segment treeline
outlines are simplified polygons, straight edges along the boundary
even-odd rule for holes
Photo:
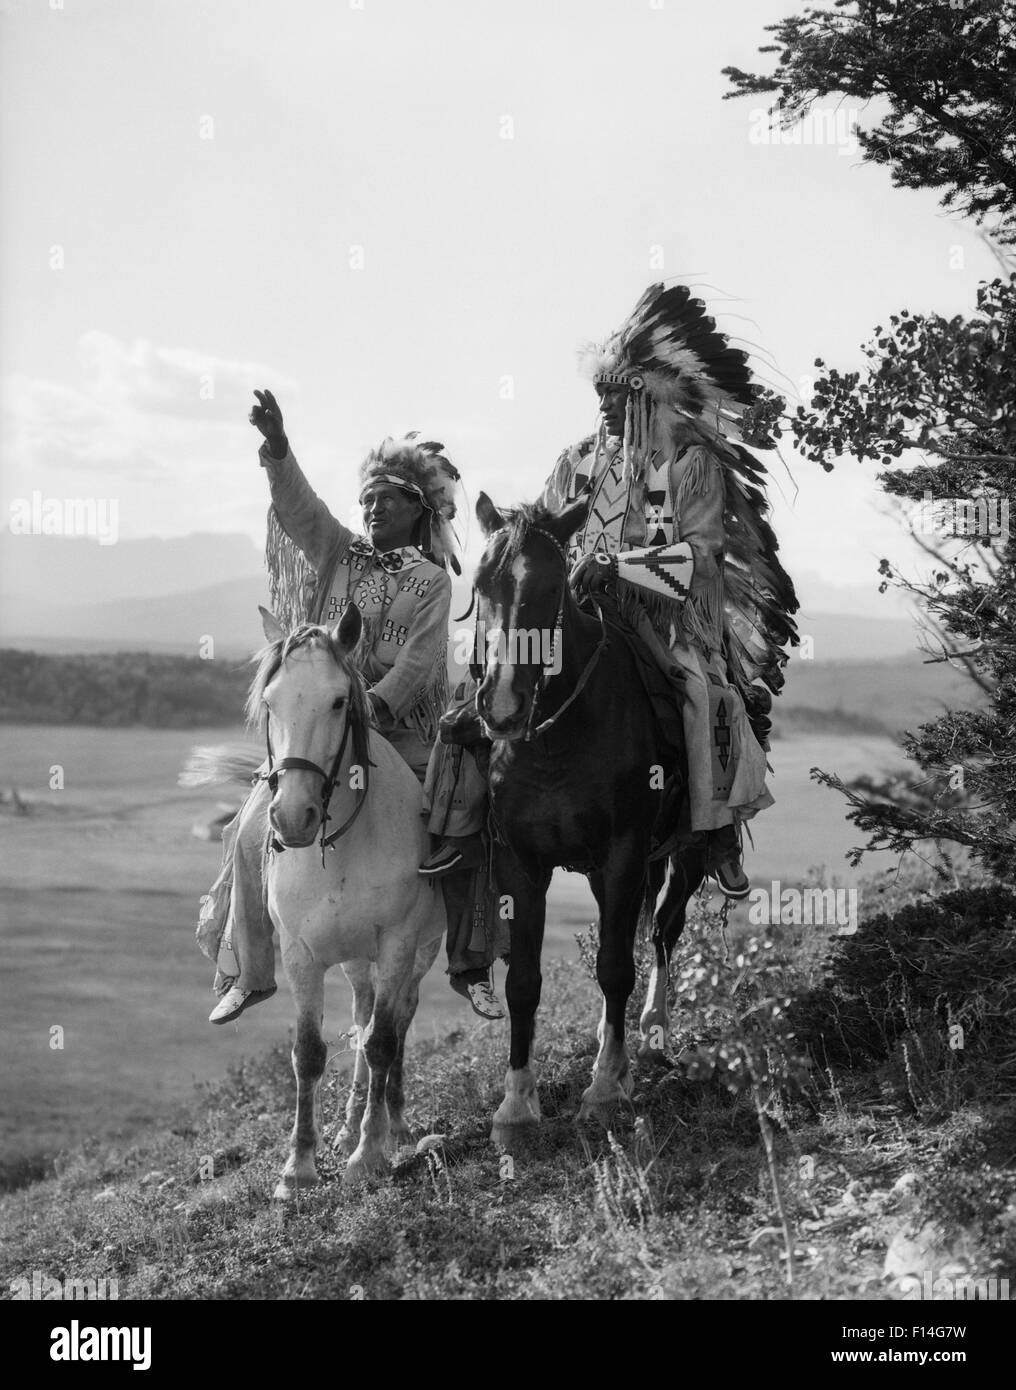
[[[0,722],[86,725],[112,727],[140,726],[180,728],[235,723],[240,719],[252,670],[246,662],[208,661],[190,657],[142,652],[125,652],[78,655],[44,655],[29,651],[5,649],[0,650]]]
[[[29,651],[0,648],[0,722],[85,725],[115,727],[137,726],[182,728],[235,723],[241,718],[252,669],[245,661],[208,661],[180,655],[128,652],[75,655],[45,655]],[[800,732],[888,735],[892,730],[879,718],[844,709],[797,706],[779,710],[773,737]]]

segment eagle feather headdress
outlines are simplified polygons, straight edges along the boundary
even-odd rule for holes
[[[656,406],[667,406],[690,419],[723,467],[725,550],[723,576],[723,635],[729,675],[766,733],[768,700],[758,681],[776,695],[784,684],[785,646],[799,643],[793,615],[799,607],[792,581],[778,558],[778,543],[768,520],[765,465],[742,445],[746,434],[756,447],[767,447],[746,426],[745,415],[758,405],[764,390],[753,380],[747,353],[731,346],[727,335],[718,330],[705,305],[687,286],[655,284],[648,287],[623,325],[600,345],[590,344],[580,352],[580,369],[595,382],[628,387],[623,447],[626,471],[635,478],[643,475],[650,446],[652,414]],[[606,441],[603,425],[594,442],[597,453]]]
[[[580,355],[580,368],[596,382],[614,382],[632,387],[634,395],[644,391],[651,402],[668,405],[727,438],[740,439],[740,421],[744,411],[754,403],[756,392],[745,352],[731,347],[725,334],[719,333],[702,300],[693,297],[688,286],[666,287],[658,282],[646,290],[623,326],[602,344],[589,344]]]

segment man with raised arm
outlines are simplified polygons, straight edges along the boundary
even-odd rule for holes
[[[447,701],[447,637],[452,585],[445,566],[458,569],[451,523],[455,513],[454,491],[460,475],[435,442],[388,438],[368,454],[360,470],[364,535],[358,536],[336,519],[311,488],[290,449],[279,405],[270,391],[258,391],[249,419],[265,438],[258,457],[267,474],[272,496],[266,554],[270,571],[272,605],[285,633],[303,623],[334,624],[352,602],[360,609],[364,632],[358,662],[368,685],[368,699],[377,729],[394,745],[422,783],[440,715]],[[223,832],[223,870],[206,899],[198,929],[200,947],[217,965],[215,988],[220,997],[209,1022],[224,1024],[276,992],[273,926],[263,899],[262,864],[271,791],[262,779]],[[476,969],[455,983],[481,1016],[495,1019],[504,1015],[490,985],[489,970]]]

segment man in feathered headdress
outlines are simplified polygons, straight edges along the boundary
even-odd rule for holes
[[[708,842],[708,870],[728,897],[745,897],[750,887],[741,865],[739,824],[774,802],[765,782],[771,698],[783,686],[784,645],[796,643],[794,587],[777,557],[778,545],[766,518],[763,465],[740,445],[745,414],[758,421],[751,440],[765,448],[765,406],[747,368],[747,354],[732,347],[688,287],[652,285],[620,330],[582,357],[601,401],[598,432],[562,454],[539,500],[555,511],[591,492],[588,518],[572,543],[572,581],[579,591],[611,587],[621,615],[641,636],[681,696],[689,779],[691,830]],[[482,825],[486,789],[458,776],[449,749],[437,745],[426,789],[436,807],[450,809],[460,837]],[[455,871],[465,840],[447,838],[420,871],[436,877]],[[472,736],[473,720],[449,713],[444,732],[450,744]]]
[[[580,591],[615,586],[621,613],[655,645],[661,665],[671,664],[684,691],[683,710],[690,788],[692,831],[705,833],[709,848],[708,869],[728,897],[746,897],[750,887],[740,862],[739,824],[773,802],[765,781],[771,696],[783,685],[784,644],[796,641],[794,588],[777,557],[777,543],[766,519],[763,465],[741,446],[743,417],[760,401],[743,351],[734,349],[687,287],[648,287],[624,325],[605,342],[584,352],[583,364],[601,399],[598,432],[563,454],[545,488],[542,502],[557,509],[587,491],[592,494],[587,520],[573,542],[573,582]]]
[[[359,657],[374,721],[422,782],[448,692],[446,656],[451,587],[446,565],[459,572],[452,527],[459,474],[435,442],[417,442],[417,434],[386,440],[368,454],[359,471],[365,535],[359,537],[337,520],[314,492],[290,450],[279,405],[270,391],[259,391],[249,418],[265,438],[258,457],[267,473],[272,495],[266,552],[273,610],[285,632],[305,621],[332,625],[351,603],[360,608],[364,632]],[[223,1024],[275,992],[273,928],[262,898],[261,867],[267,804],[272,794],[261,781],[223,833],[223,870],[208,897],[198,930],[199,945],[219,965],[215,988],[221,997],[209,1021]],[[460,989],[484,1018],[504,1016],[484,970],[477,969]]]

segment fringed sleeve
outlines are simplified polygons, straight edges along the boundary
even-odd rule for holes
[[[437,723],[447,704],[448,694],[446,657],[448,624],[451,602],[451,582],[446,572],[440,571],[414,614],[406,642],[399,650],[394,664],[372,687],[374,693],[384,700],[397,724],[409,720],[425,741],[432,742],[437,739]]]
[[[283,528],[274,505],[268,511],[265,553],[265,562],[268,573],[271,612],[276,616],[285,632],[291,632],[306,619],[315,584],[315,571],[308,563],[303,553],[287,534]]]
[[[354,535],[336,519],[310,486],[290,449],[282,459],[274,458],[266,441],[258,454],[268,475],[273,502],[268,514],[265,557],[268,572],[272,610],[286,630],[290,631],[306,619],[316,573],[336,548],[351,541]]]

